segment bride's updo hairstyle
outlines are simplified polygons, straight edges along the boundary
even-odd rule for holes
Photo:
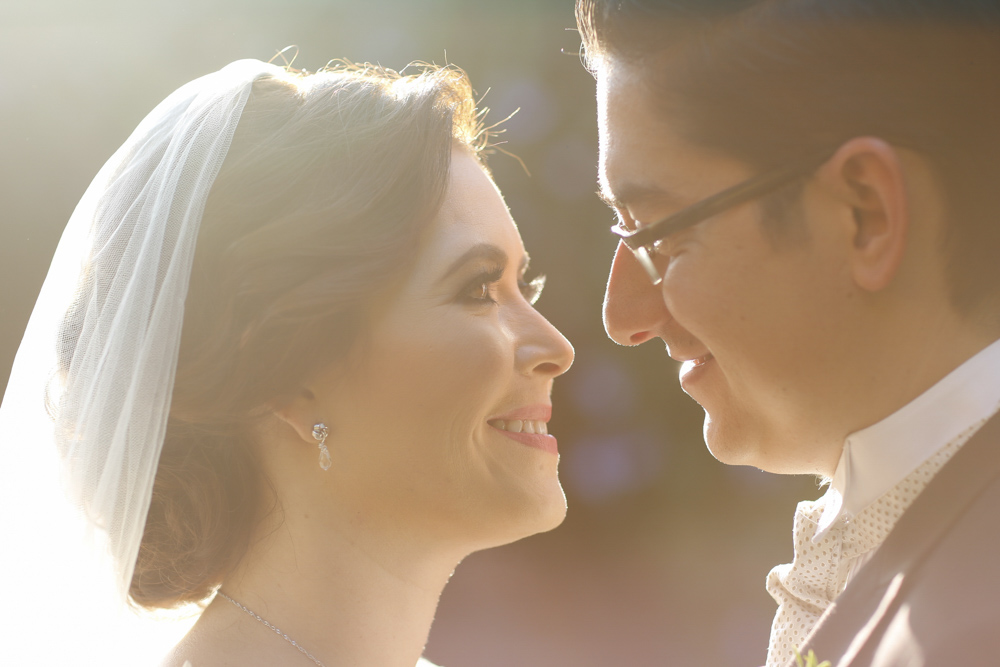
[[[397,284],[411,266],[418,237],[434,217],[443,199],[453,146],[459,143],[478,155],[483,137],[469,81],[459,69],[430,67],[407,77],[378,67],[339,64],[318,73],[266,77],[256,81],[204,211],[189,288],[170,414],[147,519],[129,593],[134,603],[144,608],[167,608],[205,599],[244,556],[258,521],[272,509],[273,501],[251,446],[256,416],[295,394],[316,373],[342,361],[363,336],[371,304]]]

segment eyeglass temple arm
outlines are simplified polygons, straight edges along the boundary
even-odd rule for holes
[[[766,172],[728,189],[711,196],[684,209],[676,214],[633,231],[625,229],[617,225],[612,227],[611,231],[622,238],[626,245],[635,250],[731,208],[761,196],[802,175],[812,172],[829,159],[832,154],[828,149],[788,165]]]

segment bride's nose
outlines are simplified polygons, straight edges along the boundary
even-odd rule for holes
[[[555,377],[566,372],[573,363],[575,353],[572,345],[565,336],[534,308],[529,306],[521,322],[517,334],[516,364],[519,370],[528,375],[538,374]]]

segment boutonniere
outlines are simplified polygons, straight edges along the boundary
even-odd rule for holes
[[[813,650],[809,650],[808,654],[804,658],[796,648],[795,650],[795,656],[797,667],[831,667],[830,661],[824,661],[820,663]]]

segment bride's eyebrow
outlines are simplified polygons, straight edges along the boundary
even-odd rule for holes
[[[454,261],[442,275],[439,281],[444,281],[467,264],[475,260],[483,261],[502,266],[506,266],[508,261],[508,257],[506,252],[498,246],[490,243],[479,243],[470,248]]]

